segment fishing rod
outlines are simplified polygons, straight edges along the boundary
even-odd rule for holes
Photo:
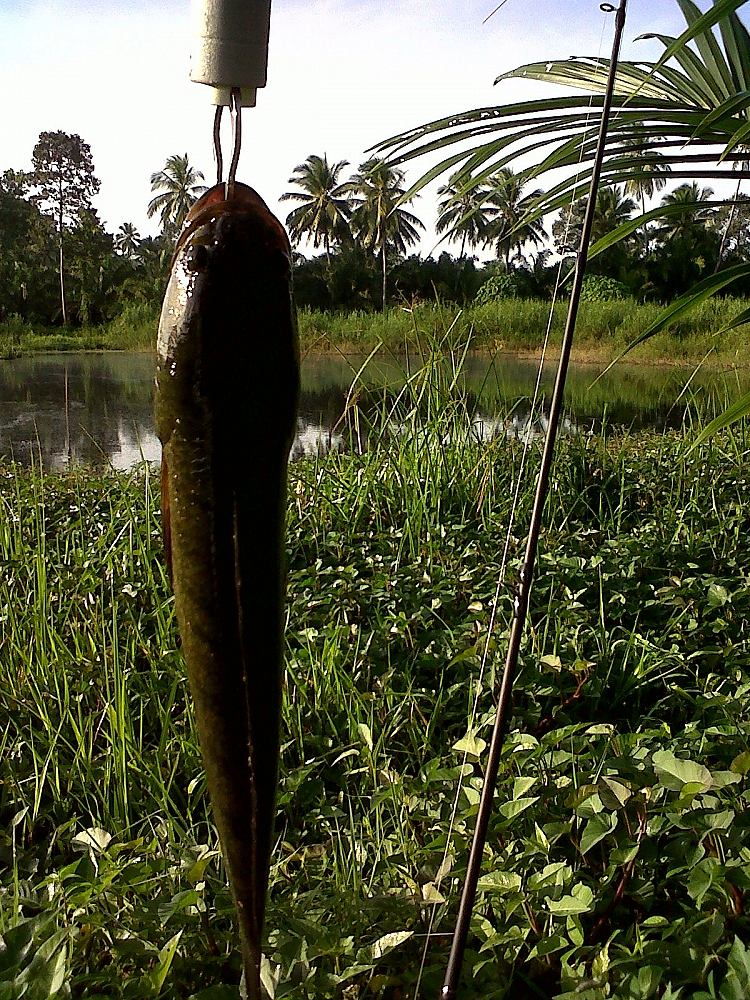
[[[614,38],[596,151],[591,177],[587,209],[585,214],[555,383],[551,399],[549,420],[536,487],[525,552],[515,596],[514,613],[477,818],[443,986],[440,993],[440,1000],[456,1000],[466,944],[475,900],[501,756],[512,700],[512,690],[517,670],[519,653],[527,616],[534,568],[549,484],[583,280],[585,275],[596,200],[605,152],[607,133],[626,15],[627,0],[620,0],[619,6],[609,3],[600,3],[602,12],[616,14]]]

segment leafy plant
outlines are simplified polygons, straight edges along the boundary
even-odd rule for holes
[[[625,285],[615,279],[602,275],[589,273],[584,280],[581,292],[581,300],[593,302],[607,302],[625,299],[630,292]]]
[[[503,273],[494,275],[487,279],[480,287],[475,298],[476,304],[480,306],[501,299],[516,298],[518,294],[518,283],[512,274]]]

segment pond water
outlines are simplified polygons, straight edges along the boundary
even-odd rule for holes
[[[79,464],[127,469],[142,461],[158,461],[161,452],[152,417],[153,355],[140,353],[112,352],[38,355],[0,362],[0,457],[57,471]],[[571,366],[568,382],[566,410],[568,429],[595,430],[604,419],[610,426],[653,427],[677,426],[683,420],[686,406],[721,407],[750,387],[750,371],[720,373],[681,368],[620,364],[592,386],[601,368],[591,365]],[[532,394],[538,363],[498,354],[492,361],[485,356],[469,356],[464,363],[464,380],[475,414],[473,429],[481,437],[529,432],[528,398]],[[294,456],[311,453],[344,443],[337,427],[351,382],[364,360],[360,357],[308,356],[303,363],[303,390]],[[363,406],[383,398],[383,385],[397,388],[404,380],[407,365],[403,360],[372,360],[361,379]],[[549,395],[554,377],[554,364],[545,367],[541,388]]]

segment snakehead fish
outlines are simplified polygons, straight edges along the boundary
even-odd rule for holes
[[[287,461],[296,425],[299,373],[296,321],[291,295],[290,248],[286,232],[254,190],[236,182],[228,199],[222,183],[212,188],[191,208],[177,243],[157,336],[156,427],[162,446],[162,502],[166,555],[175,594],[176,610],[210,796],[239,922],[246,986],[250,1000],[260,999],[261,946],[273,834],[283,663],[284,537]]]

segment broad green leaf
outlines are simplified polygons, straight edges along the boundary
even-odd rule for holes
[[[721,874],[721,864],[714,858],[705,858],[692,868],[688,877],[687,886],[688,893],[695,902],[699,908],[707,892]]]
[[[551,888],[557,886],[562,886],[572,873],[572,869],[563,862],[557,862],[546,865],[540,872],[532,874],[528,879],[528,886],[530,890],[535,891],[546,888]]]
[[[149,980],[153,989],[157,994],[161,989],[168,974],[179,942],[183,932],[181,929],[160,949],[156,966],[149,974]]]
[[[730,594],[725,587],[715,583],[711,583],[708,588],[707,599],[710,606],[715,607],[721,607],[731,602]]]
[[[622,782],[610,777],[605,777],[600,782],[598,786],[599,794],[603,804],[606,809],[621,809],[633,795],[632,789]]]
[[[711,787],[712,781],[710,773],[706,767],[690,760],[678,758],[670,751],[662,750],[654,753],[652,759],[659,783],[670,790],[683,791],[684,786],[694,782],[700,790],[706,791]]]
[[[534,777],[519,777],[514,780],[513,793],[513,799],[517,799],[524,796],[536,783],[538,779]]]
[[[484,875],[479,879],[478,886],[478,891],[500,893],[516,892],[520,890],[522,885],[522,881],[521,876],[513,872],[497,871],[493,871]]]
[[[580,786],[576,789],[566,798],[565,805],[575,810],[577,810],[585,801],[593,796],[598,794],[598,785],[589,783]]]
[[[434,882],[428,882],[423,885],[421,889],[422,902],[437,904],[445,901],[444,897],[437,887]]]
[[[464,753],[479,758],[486,747],[486,741],[476,735],[471,731],[453,745],[453,750],[459,753]]]
[[[727,960],[730,967],[734,972],[740,984],[750,993],[750,950],[745,943],[735,936],[734,941],[730,950]]]
[[[21,994],[26,1000],[47,1000],[57,995],[65,983],[66,975],[68,930],[63,930],[55,933],[39,945],[30,963],[17,978],[16,983],[25,986]]]
[[[537,802],[539,797],[523,797],[504,803],[500,806],[499,811],[506,819],[513,819],[532,805]]]
[[[730,766],[730,770],[741,775],[746,775],[750,770],[750,751],[744,751],[735,757]]]
[[[551,654],[548,654],[541,657],[540,662],[542,665],[551,667],[555,669],[560,669],[562,666],[562,662],[559,656]]]
[[[371,955],[372,961],[377,961],[406,941],[412,936],[414,932],[410,930],[402,930],[404,931],[391,932],[381,937],[371,945]]]
[[[566,916],[588,912],[592,908],[593,900],[593,892],[589,886],[582,884],[577,884],[570,895],[566,895],[557,900],[547,898],[545,902],[550,912],[557,916]]]
[[[607,813],[603,812],[591,817],[587,822],[582,834],[580,844],[580,852],[584,855],[616,828],[618,821],[616,813]]]
[[[568,938],[564,935],[560,934],[554,934],[544,937],[533,947],[529,953],[529,959],[540,958],[553,953],[569,946]]]
[[[178,893],[170,899],[158,906],[157,911],[163,927],[174,915],[174,914],[196,904],[200,901],[201,897],[197,891],[190,889]]]
[[[91,851],[95,854],[100,854],[104,852],[112,839],[112,835],[103,829],[96,827],[92,827],[82,831],[73,837],[72,842],[73,849],[79,851]]]

